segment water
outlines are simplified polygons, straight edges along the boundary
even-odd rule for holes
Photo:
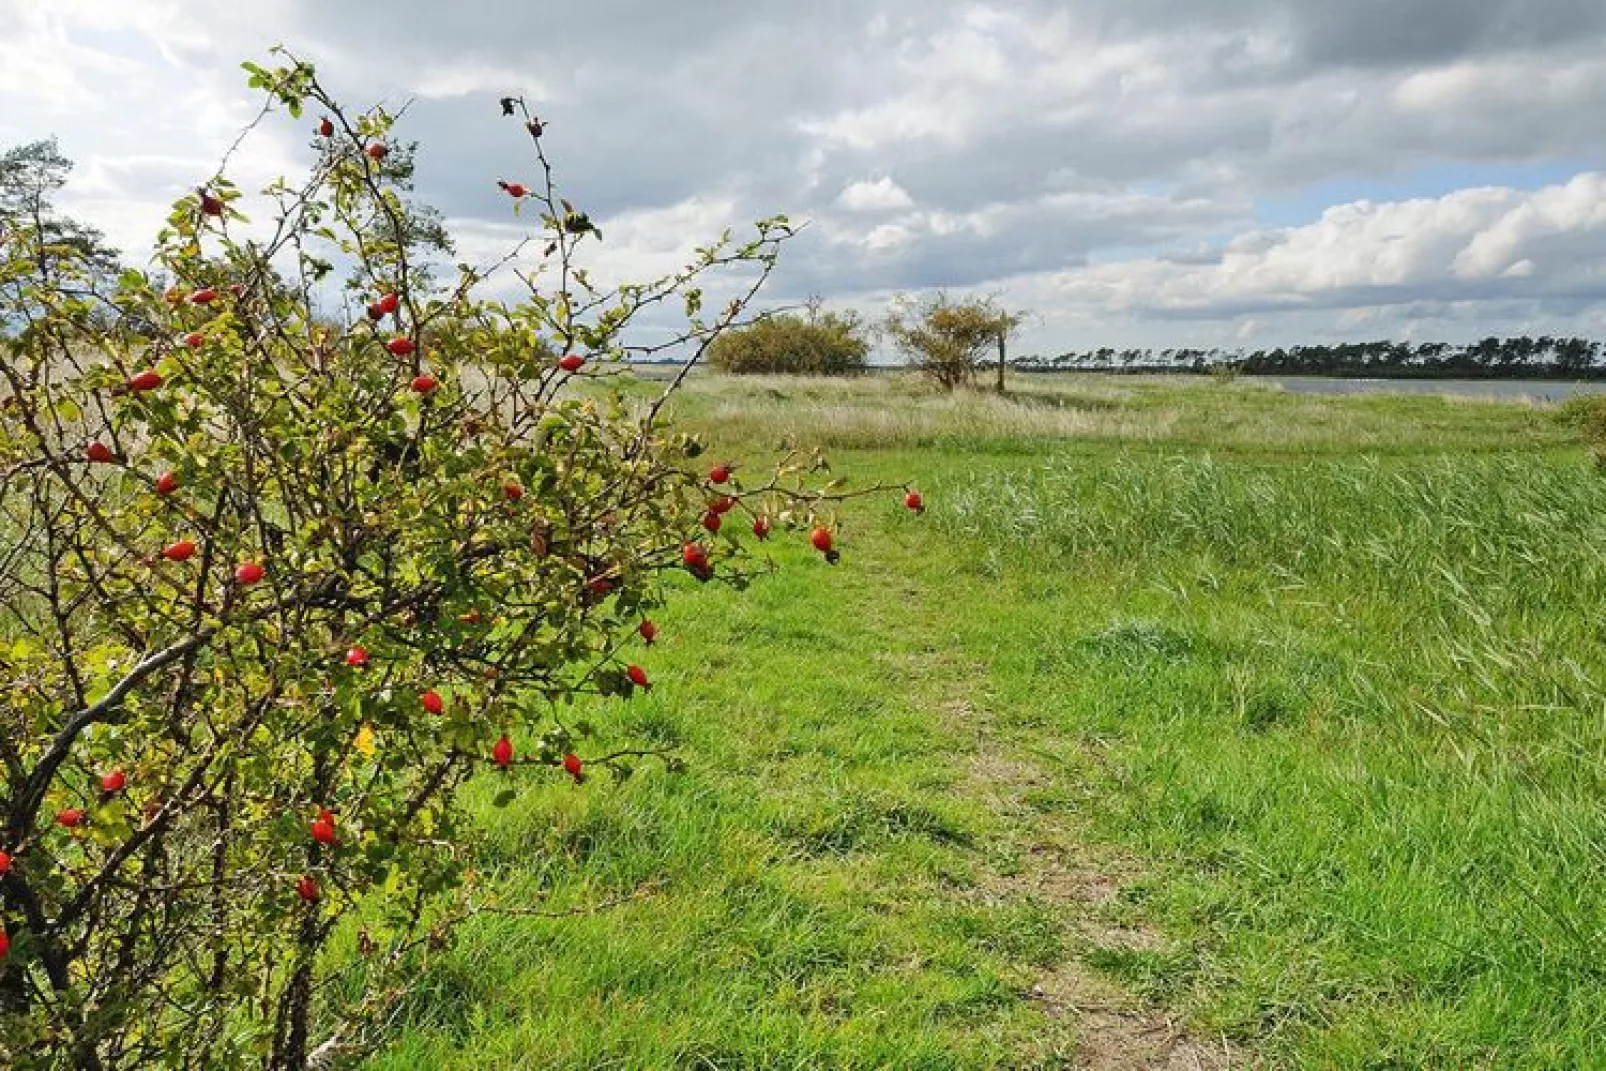
[[[1400,379],[1359,379],[1355,378],[1256,376],[1247,380],[1274,383],[1292,393],[1313,394],[1417,393],[1508,398],[1530,398],[1558,402],[1574,395],[1606,393],[1606,381],[1440,379],[1422,380]]]
[[[1245,382],[1274,384],[1291,393],[1334,395],[1391,393],[1438,394],[1536,400],[1557,402],[1579,394],[1606,394],[1606,380],[1584,381],[1517,379],[1400,379],[1305,376],[1243,376]],[[650,380],[670,380],[681,370],[680,364],[642,363],[631,366],[637,375]],[[871,365],[870,372],[901,372],[908,370],[902,366]],[[1168,378],[1164,372],[1157,375],[1142,374],[1141,379]]]

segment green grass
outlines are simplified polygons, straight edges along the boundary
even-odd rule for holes
[[[513,807],[494,808],[495,784],[474,786],[488,841],[480,871],[512,901],[565,909],[630,897],[623,905],[567,919],[480,918],[423,971],[375,1067],[1062,1067],[1092,1022],[1032,998],[1033,985],[1058,971],[1092,970],[1254,1060],[1321,1067],[1606,1065],[1606,665],[1599,607],[1606,605],[1606,488],[1553,410],[1540,406],[1413,397],[1300,398],[1242,383],[1032,377],[1013,400],[938,397],[903,378],[856,382],[695,380],[679,411],[725,456],[757,462],[785,441],[824,442],[840,472],[920,484],[932,508],[919,519],[882,500],[845,510],[844,564],[834,569],[792,545],[777,551],[782,569],[743,594],[688,586],[663,619],[652,695],[594,712],[611,738],[678,740],[689,769],[575,788],[537,777]],[[1115,899],[1090,905],[1032,890],[1045,841],[1109,875]],[[1153,928],[1152,941],[1117,941],[1112,927]]]
[[[626,907],[561,921],[487,920],[470,926],[444,970],[449,979],[418,1000],[409,1032],[377,1067],[522,1066],[528,1052],[541,1052],[544,1066],[797,1065],[990,1064],[1032,1043],[1039,1024],[1017,996],[1031,965],[1059,954],[1055,933],[1023,905],[966,905],[951,890],[971,884],[996,824],[954,793],[956,733],[926,716],[920,688],[887,687],[899,667],[871,654],[905,623],[891,577],[823,600],[824,565],[794,555],[786,570],[735,601],[721,591],[690,591],[663,620],[664,637],[651,657],[659,682],[653,696],[611,710],[622,738],[648,732],[681,740],[692,768],[680,776],[642,773],[623,787],[541,788],[507,811],[485,809],[491,844],[482,868],[494,879],[561,905],[608,899],[653,884],[654,893]]]

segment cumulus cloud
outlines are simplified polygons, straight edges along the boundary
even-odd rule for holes
[[[625,0],[580,5],[489,0],[470,6],[400,0],[384,5],[262,0],[224,15],[203,0],[3,0],[0,4],[0,145],[56,133],[80,166],[68,203],[138,254],[172,198],[207,174],[256,107],[237,66],[281,40],[315,61],[353,102],[411,103],[405,133],[420,140],[419,196],[444,210],[466,250],[488,249],[519,232],[493,180],[530,174],[527,147],[494,105],[503,93],[523,93],[551,123],[549,141],[564,184],[604,227],[599,271],[649,275],[726,226],[780,211],[811,222],[776,278],[776,302],[815,293],[872,310],[890,292],[936,286],[990,293],[1037,312],[1026,345],[1047,350],[1092,342],[1162,344],[1439,330],[1456,335],[1530,324],[1559,333],[1602,325],[1599,116],[1606,110],[1606,4],[1583,0],[1094,0],[1069,5],[1049,0],[718,0],[657,8]],[[306,130],[272,120],[236,159],[247,186],[306,165]],[[1292,226],[1265,225],[1270,204],[1299,206]],[[1503,168],[1501,181],[1456,176]]]
[[[1123,315],[1181,321],[1243,318],[1258,325],[1280,312],[1330,310],[1337,326],[1375,330],[1389,310],[1401,310],[1401,323],[1435,307],[1445,310],[1486,301],[1499,307],[1499,319],[1510,319],[1516,305],[1534,312],[1544,309],[1585,308],[1606,301],[1606,173],[1585,173],[1565,183],[1528,191],[1506,188],[1469,188],[1440,197],[1389,203],[1358,202],[1328,209],[1316,222],[1298,227],[1242,232],[1223,243],[1219,257],[1207,263],[1148,257],[1045,276],[1037,284],[1068,306]]]

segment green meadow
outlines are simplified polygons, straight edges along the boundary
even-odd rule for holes
[[[1300,397],[1242,381],[1035,376],[1012,382],[1009,396],[936,393],[914,379],[690,379],[676,416],[710,443],[709,456],[757,463],[790,446],[825,448],[834,471],[858,483],[917,484],[930,508],[916,517],[888,493],[843,508],[839,566],[829,566],[794,532],[772,541],[774,568],[744,591],[679,583],[656,646],[632,654],[653,672],[653,692],[586,711],[610,747],[675,745],[683,772],[648,761],[626,782],[527,772],[517,800],[499,808],[500,778],[486,776],[469,790],[485,835],[479,880],[531,913],[477,918],[424,964],[370,1068],[1227,1067],[1606,1067],[1606,490],[1563,407],[1422,396]]]

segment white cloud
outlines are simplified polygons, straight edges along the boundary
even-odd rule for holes
[[[1502,187],[1467,189],[1436,198],[1387,203],[1357,202],[1330,208],[1312,225],[1245,232],[1224,242],[1219,260],[1208,265],[1145,257],[1070,271],[1053,277],[1052,286],[1064,300],[1124,314],[1206,318],[1310,308],[1367,309],[1479,296],[1479,287],[1505,280],[1516,286],[1500,295],[1535,299],[1592,292],[1594,301],[1606,302],[1606,173],[1591,172],[1533,192]]]
[[[1460,110],[1475,113],[1507,110],[1542,102],[1550,106],[1572,107],[1598,101],[1606,85],[1606,67],[1591,57],[1541,57],[1530,54],[1465,61],[1408,75],[1399,82],[1393,97],[1404,110],[1452,120]]]
[[[576,244],[577,264],[589,272],[597,286],[610,286],[625,282],[642,282],[675,272],[686,265],[696,249],[729,227],[736,234],[742,226],[733,198],[698,197],[658,209],[632,210],[596,220],[605,240],[598,242],[587,239]],[[475,218],[453,218],[446,221],[457,242],[460,259],[482,266],[500,262],[533,232],[531,223],[510,216],[493,222]],[[509,266],[528,273],[542,267],[539,242]],[[517,283],[506,277],[504,293],[511,293]]]
[[[857,181],[846,187],[838,198],[836,203],[846,210],[856,212],[881,212],[912,208],[915,203],[906,190],[889,177],[884,176],[873,181]]]
[[[421,97],[439,99],[490,94],[500,96],[510,92],[517,92],[538,100],[551,100],[552,90],[525,73],[479,61],[469,60],[445,64],[432,65],[424,70],[416,82],[415,91]]]

